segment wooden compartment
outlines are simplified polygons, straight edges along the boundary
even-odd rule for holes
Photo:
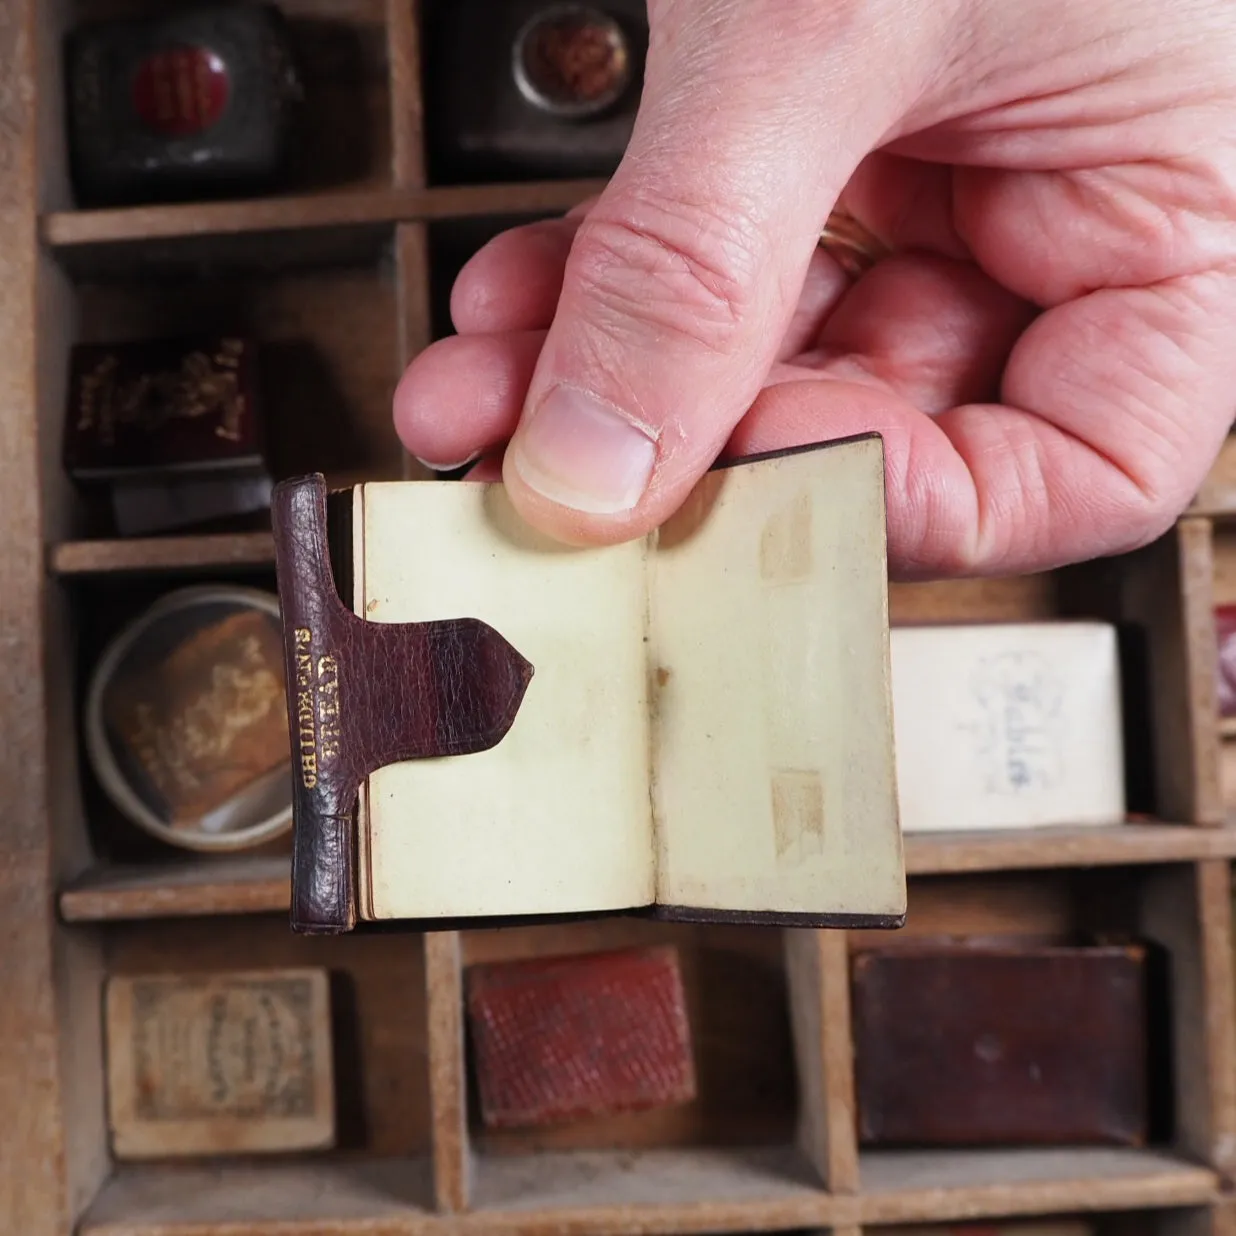
[[[150,606],[179,588],[210,585],[239,586],[278,596],[273,571],[262,569],[244,572],[179,573],[169,578],[155,575],[102,575],[67,582],[70,604],[77,618],[75,700],[85,701],[92,674],[110,641]],[[181,849],[147,833],[129,821],[111,804],[84,754],[80,763],[83,815],[96,871],[134,866],[178,873],[192,865],[205,871],[227,856]],[[290,836],[285,834],[254,849],[237,853],[257,862],[277,856],[286,862],[291,852]],[[84,705],[75,719],[78,734],[84,733]]]
[[[1161,1209],[1083,1210],[1070,1214],[1021,1215],[997,1218],[986,1222],[967,1221],[963,1218],[952,1222],[923,1224],[863,1225],[862,1232],[867,1236],[1208,1236],[1221,1230],[1224,1220],[1206,1207],[1182,1206]]]
[[[608,176],[620,161],[642,85],[637,73],[621,97],[598,115],[553,120],[527,104],[512,75],[514,43],[519,25],[538,10],[511,0],[490,4],[488,18],[483,4],[471,10],[477,26],[486,21],[484,30],[453,21],[453,0],[418,0],[424,144],[424,165],[429,185],[446,187],[482,184],[489,180],[513,184],[537,179],[565,180],[575,176]],[[640,0],[612,0],[595,8],[620,24],[627,41],[626,53],[634,67],[642,65],[647,49],[647,6]],[[469,107],[452,94],[449,72],[461,70],[472,96],[484,95],[484,103],[462,122],[471,139],[457,144],[445,135],[460,131],[460,111]],[[595,125],[589,156],[579,161],[589,145],[577,133]],[[497,127],[505,131],[501,144],[488,140]],[[530,128],[542,131],[533,143],[526,141]],[[504,21],[504,9],[518,12],[515,19]]]
[[[1213,680],[1205,655],[1209,553],[1206,529],[1188,520],[1147,549],[1122,557],[1032,576],[891,586],[889,605],[893,626],[927,623],[1049,621],[1055,619],[1093,619],[1116,624],[1120,647],[1127,801],[1130,823],[1218,821],[1212,733],[1201,721]],[[947,834],[907,836],[908,847],[927,851],[947,843]]]
[[[294,966],[325,967],[329,973],[336,1100],[337,1147],[312,1154],[119,1164],[84,1218],[82,1231],[106,1231],[119,1213],[125,1223],[157,1221],[160,1212],[176,1220],[267,1222],[297,1214],[307,1220],[336,1210],[348,1215],[349,1190],[332,1195],[345,1180],[369,1187],[393,1209],[415,1214],[432,1212],[424,954],[420,937],[409,933],[368,940],[293,937],[283,919],[263,916],[233,922],[185,921],[165,924],[156,933],[133,923],[111,927],[103,935],[104,975],[201,974],[239,968],[259,971]]]
[[[529,1155],[542,1150],[594,1149],[607,1150],[678,1146],[775,1145],[791,1143],[798,1109],[785,966],[778,932],[750,928],[661,924],[618,918],[565,927],[547,926],[462,933],[461,946],[465,981],[468,967],[480,963],[659,945],[675,948],[685,988],[697,1082],[697,1099],[685,1105],[540,1129],[487,1132],[480,1124],[474,1093],[474,1060],[467,1059],[469,1137],[478,1155]]]
[[[800,1107],[781,932],[747,928],[659,924],[621,916],[578,923],[430,935],[431,1062],[436,1118],[435,1164],[439,1204],[449,1212],[584,1206],[601,1214],[628,1201],[653,1206],[692,1206],[712,1199],[717,1190],[758,1215],[765,1207],[810,1199],[820,1183],[810,1163],[793,1145]],[[678,949],[691,1024],[698,1093],[693,1103],[534,1130],[485,1131],[478,1120],[464,1006],[466,968],[474,963],[568,954],[665,943]]]
[[[400,371],[395,309],[396,285],[391,262],[376,260],[367,265],[281,271],[231,269],[190,274],[155,272],[143,280],[81,280],[72,285],[73,343],[120,343],[189,334],[231,333],[253,338],[258,355],[258,393],[266,424],[269,466],[275,479],[308,471],[325,471],[333,484],[354,476],[395,477],[402,475],[402,453],[392,426],[391,399]],[[113,535],[103,516],[95,526],[104,536]],[[268,519],[248,521],[256,527],[269,526]]]
[[[104,955],[107,975],[206,973],[241,968],[261,971],[283,967],[320,966],[330,971],[338,1149],[320,1152],[321,1157],[382,1159],[427,1156],[430,1146],[423,941],[412,932],[373,940],[296,937],[278,917],[260,916],[233,922],[180,921],[166,924],[157,933],[136,924],[115,924],[104,933]]]
[[[1198,961],[1209,947],[1204,930],[1208,916],[1223,916],[1226,906],[1211,874],[1186,864],[1026,871],[966,876],[922,876],[911,881],[906,928],[898,932],[849,933],[851,961],[866,950],[906,949],[918,946],[997,945],[1011,948],[1099,943],[1146,946],[1146,1012],[1148,1128],[1144,1146],[1115,1147],[1085,1146],[914,1148],[861,1147],[858,1157],[864,1190],[934,1169],[945,1174],[964,1167],[977,1173],[1018,1159],[1027,1169],[1037,1163],[1059,1172],[1073,1155],[1076,1168],[1091,1161],[1096,1174],[1165,1170],[1173,1154],[1187,1172],[1189,1163],[1221,1150],[1227,1132],[1222,1114],[1213,1112],[1204,1092],[1211,1050],[1223,1056],[1229,1049],[1224,1041],[1207,1039],[1206,1023],[1217,1013],[1222,1021],[1226,1004],[1222,990],[1207,991]]]

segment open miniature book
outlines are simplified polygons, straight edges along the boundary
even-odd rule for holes
[[[555,543],[521,522],[500,483],[418,481],[369,483],[332,495],[328,528],[321,479],[285,483],[276,494],[275,516],[298,783],[294,923],[307,930],[341,930],[361,920],[467,920],[640,910],[668,917],[828,925],[896,925],[905,913],[905,886],[893,759],[882,443],[873,435],[735,462],[708,472],[679,513],[644,540],[585,550]],[[338,595],[315,599],[329,538]],[[340,594],[351,607],[347,619],[327,611]]]

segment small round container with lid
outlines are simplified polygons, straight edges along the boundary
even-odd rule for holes
[[[516,83],[525,99],[540,110],[561,119],[582,120],[602,114],[619,100],[633,80],[632,54],[627,37],[619,21],[601,9],[583,3],[563,3],[550,6],[536,14],[517,32],[511,60]]]
[[[276,595],[259,589],[214,585],[178,589],[165,595],[113,638],[94,669],[85,705],[85,744],[89,761],[105,793],[119,811],[141,829],[172,846],[199,851],[231,851],[259,846],[290,830],[292,818],[292,774],[279,603]]]

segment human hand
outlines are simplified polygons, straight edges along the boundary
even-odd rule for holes
[[[1163,534],[1194,495],[1236,410],[1236,9],[1228,0],[706,0],[649,0],[651,39],[640,111],[625,159],[599,199],[559,220],[521,227],[493,239],[460,273],[451,302],[458,335],[438,342],[414,361],[395,396],[396,429],[412,454],[441,468],[485,456],[480,475],[500,475],[527,520],[568,543],[608,543],[642,535],[668,518],[715,459],[877,430],[885,437],[890,573],[896,578],[1026,572],[1134,548]],[[816,239],[837,204],[886,242],[895,252],[852,283]]]

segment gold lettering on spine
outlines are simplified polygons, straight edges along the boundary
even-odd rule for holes
[[[339,756],[342,739],[340,721],[339,673],[337,657],[329,653],[314,656],[311,650],[313,636],[309,628],[297,628],[294,632],[296,684],[296,722],[302,784],[308,789],[316,788],[323,766]]]
[[[306,628],[297,628],[294,635],[296,682],[296,715],[295,720],[300,761],[301,780],[305,788],[312,789],[317,786],[317,740],[313,701],[313,661],[309,650],[312,640],[312,632]]]
[[[317,716],[320,733],[320,757],[325,762],[338,756],[341,742],[340,723],[338,665],[335,656],[325,655],[318,658],[317,669],[318,700]]]

